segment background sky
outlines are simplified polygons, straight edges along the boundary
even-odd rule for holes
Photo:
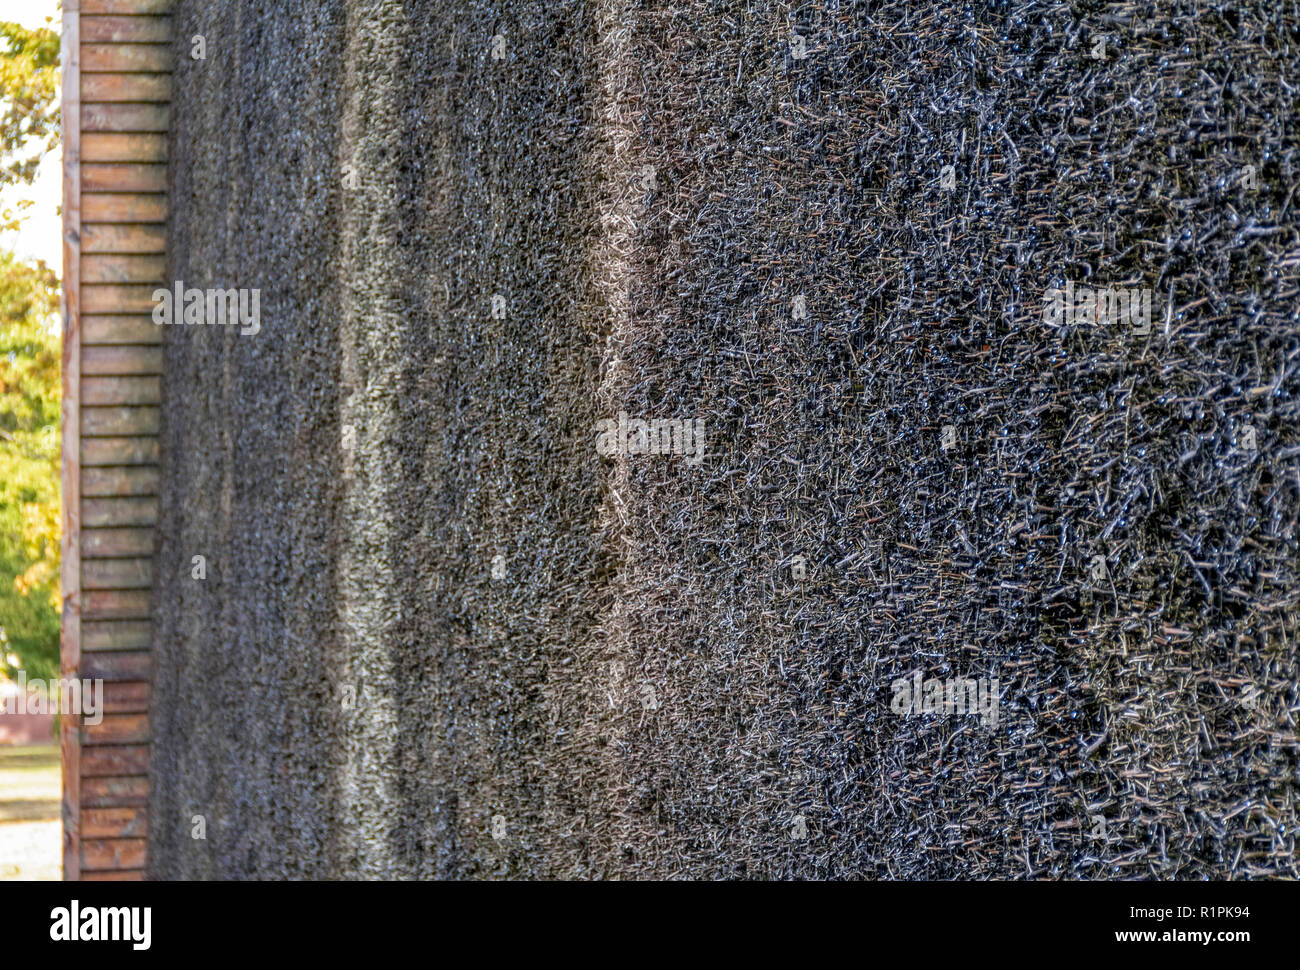
[[[60,207],[62,190],[61,165],[61,152],[57,150],[44,157],[35,185],[18,188],[10,187],[0,193],[0,207],[13,207],[21,199],[30,199],[36,204],[26,211],[26,218],[19,232],[0,232],[0,246],[11,250],[26,260],[42,259],[61,274],[62,268]],[[16,22],[28,28],[47,26],[59,30],[60,13],[58,0],[0,0],[0,21]]]

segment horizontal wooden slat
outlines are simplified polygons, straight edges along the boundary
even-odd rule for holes
[[[82,334],[83,354],[90,345],[150,344],[157,345],[162,343],[163,325],[155,324],[149,315],[85,315],[82,319]]]
[[[81,384],[83,405],[144,404],[157,404],[160,400],[160,376],[137,376],[115,375],[105,376],[83,377]]]
[[[147,775],[149,763],[149,749],[147,745],[129,745],[131,746],[99,747],[92,751],[83,751],[81,756],[82,772],[83,777],[99,777]]]
[[[135,558],[131,559],[83,559],[81,566],[82,586],[83,590],[115,590],[148,589],[152,587],[152,575],[151,560],[147,558]]]
[[[102,223],[84,224],[81,239],[83,253],[127,253],[148,254],[165,252],[166,230],[164,226],[147,224],[141,225]]]
[[[143,869],[132,869],[124,870],[111,869],[102,871],[81,871],[80,880],[86,882],[111,882],[115,881],[122,882],[145,881],[145,873]]]
[[[135,681],[105,682],[103,686],[102,709],[105,714],[148,713],[150,698],[150,684],[144,680]]]
[[[127,557],[136,557],[153,554],[153,528],[115,528],[106,529],[82,529],[82,557],[89,559],[105,559]]]
[[[105,714],[99,724],[83,724],[81,730],[82,743],[89,746],[142,743],[149,740],[149,718],[147,714]]]
[[[147,809],[143,807],[117,807],[113,808],[85,808],[82,813],[81,822],[81,835],[85,838],[143,838],[148,834]]]
[[[82,132],[167,132],[170,116],[170,107],[163,104],[110,103],[96,103],[83,106],[81,114]]]
[[[104,679],[104,714],[149,714],[149,682],[146,678],[153,673],[153,664],[151,663],[140,680],[112,680]],[[100,657],[116,657],[117,654],[100,654]]]
[[[147,713],[149,709],[150,681],[153,671],[152,655],[148,652],[102,651],[84,655],[85,666],[78,672],[80,676],[89,680],[102,681],[102,709],[105,714]]]
[[[97,621],[82,624],[82,644],[84,661],[87,652],[113,652],[127,650],[147,650],[151,643],[151,624],[146,621]]]
[[[81,459],[83,467],[111,466],[116,465],[144,465],[157,464],[160,457],[160,448],[157,437],[151,436],[132,437],[86,438],[81,441]]]
[[[151,559],[141,557],[120,559],[84,559],[81,564],[82,586],[83,590],[114,590],[149,589],[152,585]]]
[[[82,495],[87,498],[139,496],[152,496],[158,493],[159,473],[157,466],[142,465],[134,466],[87,467],[82,470]]]
[[[158,434],[160,425],[160,413],[158,407],[89,407],[84,405],[81,409],[81,430],[83,435],[94,436],[129,436]]]
[[[134,870],[143,868],[146,857],[146,840],[142,838],[138,839],[96,839],[82,838],[82,868],[87,873],[103,870]]]
[[[148,590],[93,590],[82,592],[82,619],[148,619],[150,615]]]
[[[155,284],[83,284],[81,288],[83,309],[89,313],[152,314],[155,306],[153,295],[160,287]]]
[[[150,284],[83,284],[81,288],[82,299],[81,306],[88,313],[119,313],[128,314],[152,313],[155,306],[153,294],[160,287]]]
[[[109,192],[138,192],[159,193],[167,191],[167,173],[165,165],[157,164],[107,163],[81,164],[82,190],[88,192],[102,191]]]
[[[159,471],[157,466],[143,465],[135,466],[89,467],[82,470],[82,495],[87,498],[106,497],[149,496],[158,494]]]
[[[154,530],[148,527],[138,528],[111,527],[105,528],[83,529],[81,534],[82,544],[82,554],[84,558],[99,558],[141,556],[148,556],[152,554],[154,542]]]
[[[83,283],[132,283],[162,286],[166,273],[166,258],[160,255],[101,255],[86,255],[81,261],[81,279]],[[88,196],[83,193],[83,198],[107,198],[107,196]],[[137,199],[142,196],[130,196]]]
[[[157,522],[158,502],[156,496],[147,498],[108,498],[82,499],[82,527],[106,527],[151,526]]]
[[[116,42],[155,43],[168,43],[171,38],[171,18],[163,16],[101,16],[83,14],[80,20],[81,41],[96,43]]]
[[[111,74],[81,74],[81,92],[83,102],[169,102],[171,97],[171,74],[136,74],[115,73]]]
[[[82,217],[85,222],[114,222],[137,223],[166,222],[167,200],[166,195],[133,193],[82,193]]]
[[[94,346],[82,347],[81,370],[83,376],[102,375],[160,375],[162,368],[162,350],[160,346],[128,346]]]
[[[82,156],[85,161],[102,163],[115,162],[140,163],[161,163],[167,160],[167,136],[163,134],[143,133],[85,133],[82,137]],[[89,221],[92,217],[83,213],[83,218]],[[83,206],[86,200],[83,196]]]
[[[81,12],[83,16],[93,14],[161,15],[170,13],[175,0],[81,0]]]
[[[81,787],[81,806],[86,807],[147,806],[148,801],[149,780],[147,776],[82,778]],[[99,751],[115,750],[106,748]]]
[[[82,636],[83,662],[87,652],[111,652],[127,650],[147,650],[151,643],[151,624],[146,621],[96,621],[82,624]]]
[[[172,70],[172,57],[170,44],[138,44],[130,43],[114,44],[82,43],[81,48],[81,70],[84,75],[94,73],[164,73]]]
[[[109,682],[128,682],[143,681],[149,678],[152,667],[152,658],[148,650],[143,651],[102,651],[83,654],[80,676],[91,679],[99,679]]]

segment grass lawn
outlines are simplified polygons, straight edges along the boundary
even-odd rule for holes
[[[0,747],[0,879],[57,880],[61,878],[61,789],[60,750],[58,745]]]

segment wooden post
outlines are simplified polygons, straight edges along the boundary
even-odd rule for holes
[[[81,182],[80,165],[80,0],[64,0],[61,45],[63,187],[62,386],[62,457],[61,478],[63,505],[61,555],[62,617],[60,648],[62,677],[79,677],[81,641],[80,597],[80,378],[81,358],[80,291],[81,224],[80,217]],[[65,880],[79,880],[81,871],[80,808],[80,716],[74,713],[62,718],[61,735],[63,783],[63,871]]]

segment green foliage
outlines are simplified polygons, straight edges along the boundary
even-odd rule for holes
[[[30,266],[6,252],[0,252],[0,639],[7,641],[4,653],[13,653],[32,678],[57,676],[60,615],[60,467],[61,349],[57,321],[58,279],[42,262]]]
[[[0,21],[0,189],[8,185],[29,184],[35,179],[41,156],[57,145],[59,135],[59,62],[60,40],[58,33],[50,28],[27,29],[15,23]],[[21,216],[7,209],[0,216],[0,230],[17,228]]]
[[[60,341],[57,322],[58,279],[45,264],[28,265],[7,252],[0,252],[0,671],[7,667],[10,654],[33,678],[57,675],[60,614]],[[16,23],[0,22],[0,187],[33,183],[42,157],[57,145],[59,134],[59,34],[47,27],[30,30]],[[0,212],[0,230],[18,228],[26,202],[19,202],[17,211]]]

